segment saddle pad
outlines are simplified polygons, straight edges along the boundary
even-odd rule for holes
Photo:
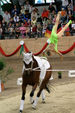
[[[42,68],[43,67],[46,69],[50,68],[50,65],[48,61],[47,60],[40,57],[34,56],[34,58],[37,62],[39,67],[40,67],[41,70]]]
[[[34,56],[34,58],[37,62],[39,67],[40,67],[41,71],[40,74],[40,79],[44,79],[44,78],[46,74],[46,71],[49,67],[50,69],[50,65],[48,61],[40,57]]]

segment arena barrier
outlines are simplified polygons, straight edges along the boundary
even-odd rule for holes
[[[22,78],[18,78],[17,81],[17,85],[19,85],[17,86],[22,85]],[[53,74],[50,79],[51,80],[53,80]]]
[[[75,77],[75,70],[71,70],[68,72],[68,76],[71,77]]]
[[[75,70],[65,70],[61,69],[57,69],[55,70],[48,70],[46,71],[50,71],[63,72],[68,72],[68,77],[75,77]],[[22,85],[22,78],[18,78],[17,81],[17,85]],[[50,79],[51,80],[53,80],[53,74]],[[35,71],[41,71],[39,70],[32,70]]]
[[[18,78],[17,81],[17,85],[22,85],[22,78]]]

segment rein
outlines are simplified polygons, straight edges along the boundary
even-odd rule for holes
[[[27,71],[31,70],[34,71],[40,68],[40,67],[33,68],[33,65],[34,61],[32,59],[31,68],[27,68],[25,67],[26,72]]]
[[[27,71],[31,70],[34,71],[40,68],[38,67],[34,68],[25,68],[26,72]],[[41,71],[40,69],[39,71]]]

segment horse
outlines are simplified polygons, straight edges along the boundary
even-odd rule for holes
[[[45,102],[45,98],[44,89],[46,89],[50,94],[50,91],[48,87],[47,86],[48,83],[50,79],[52,72],[53,71],[47,71],[47,69],[53,70],[52,69],[52,67],[47,60],[48,59],[44,59],[40,57],[35,56],[30,52],[26,53],[22,52],[23,56],[23,63],[22,78],[22,94],[20,106],[20,113],[22,113],[24,106],[24,102],[25,98],[26,90],[27,85],[31,85],[32,87],[32,91],[30,93],[30,101],[32,105],[32,108],[35,109],[36,109],[36,106],[38,102],[38,100],[40,96],[41,94],[42,96],[42,102]],[[37,95],[34,101],[33,99],[34,93],[38,85],[39,85],[39,92],[38,90]],[[43,65],[46,64],[48,65]]]

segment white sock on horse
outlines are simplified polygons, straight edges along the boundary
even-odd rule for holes
[[[30,96],[30,103],[32,104],[34,100],[33,101],[33,97]]]
[[[38,102],[39,97],[36,97],[36,98],[32,106],[34,109],[35,109]]]
[[[42,99],[42,101],[46,99],[45,98],[44,89],[41,93]]]
[[[24,100],[21,100],[20,106],[20,110],[22,110],[23,112],[24,104]]]

